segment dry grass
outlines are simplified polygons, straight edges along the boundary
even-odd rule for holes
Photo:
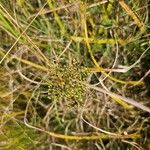
[[[17,0],[16,2],[9,0],[1,0],[0,5],[0,109],[0,149],[5,150],[24,150],[29,149],[34,150],[61,149],[76,150],[80,149],[97,150],[103,150],[136,149],[141,150],[150,149],[150,140],[148,136],[149,132],[150,111],[149,94],[149,65],[150,53],[149,33],[150,29],[149,6],[148,0],[138,1],[111,0],[93,1],[70,1],[64,0],[60,1],[46,0],[48,1],[40,0],[35,1],[25,0]]]

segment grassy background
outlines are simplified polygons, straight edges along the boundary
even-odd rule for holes
[[[149,6],[149,0],[130,0],[126,1],[122,0],[104,0],[100,1],[96,0],[63,0],[59,1],[49,0],[18,0],[14,1],[10,0],[0,0],[0,100],[0,149],[5,150],[24,150],[29,149],[33,150],[66,149],[71,150],[86,149],[93,150],[122,150],[131,149],[146,150],[150,149],[150,140],[148,136],[150,128],[149,123],[150,101],[149,103],[150,88],[149,84],[150,52],[149,33],[150,29]]]

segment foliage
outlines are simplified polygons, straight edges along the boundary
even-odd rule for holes
[[[0,105],[0,149],[13,150],[20,150],[27,149],[31,150],[64,149],[117,149],[149,149],[149,111],[149,62],[150,58],[149,53],[150,49],[149,36],[150,23],[149,12],[149,0],[138,1],[128,0],[111,0],[107,1],[87,0],[63,0],[59,1],[49,0],[18,0],[14,1],[10,0],[1,0],[0,3]]]

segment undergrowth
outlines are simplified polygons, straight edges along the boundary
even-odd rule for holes
[[[138,1],[130,0],[104,0],[100,1],[96,0],[77,0],[79,1],[67,0],[58,1],[50,0],[18,0],[14,1],[10,0],[1,0],[0,3],[0,105],[0,150],[53,150],[61,149],[76,150],[80,149],[97,150],[122,150],[131,149],[146,150],[150,149],[150,140],[149,135],[150,128],[149,124],[150,102],[150,88],[149,84],[150,76],[149,64],[150,56],[150,44],[149,40],[150,22],[149,14],[150,2],[147,0]]]

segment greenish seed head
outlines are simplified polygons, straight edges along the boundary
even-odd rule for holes
[[[48,87],[49,87],[48,91],[48,95],[51,100],[72,100],[80,102],[84,100],[85,98],[85,87],[78,82],[79,81],[85,81],[86,79],[86,75],[81,70],[78,66],[62,66],[60,67],[56,67],[52,73],[50,71],[50,75],[48,81]]]

